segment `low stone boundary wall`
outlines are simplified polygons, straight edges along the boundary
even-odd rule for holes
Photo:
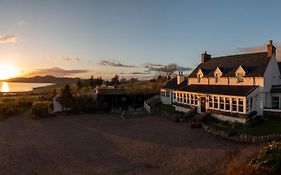
[[[219,130],[217,130],[208,126],[204,124],[202,124],[203,129],[207,132],[214,135],[219,136],[226,139],[235,141],[240,142],[250,143],[267,142],[275,140],[281,140],[281,134],[274,134],[262,136],[255,136],[247,135],[243,134],[234,136],[230,136],[230,133],[225,131]]]
[[[230,134],[231,133],[225,132],[227,131],[217,130],[208,126],[204,124],[202,124],[202,128],[207,132],[212,134],[218,136],[225,138],[229,138]]]

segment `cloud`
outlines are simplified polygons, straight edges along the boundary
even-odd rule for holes
[[[262,52],[266,52],[267,50],[267,48],[265,44],[264,45],[260,45],[251,47],[237,48],[236,50],[240,51],[238,52],[247,53]],[[279,43],[273,43],[273,44],[276,48],[276,56],[278,60],[281,60],[281,44]]]
[[[188,67],[178,66],[177,69],[177,71],[187,71],[194,70],[192,68]]]
[[[151,74],[148,72],[132,72],[129,74],[136,75],[140,75],[147,74]]]
[[[17,37],[13,35],[0,35],[0,43],[15,43],[17,41]]]
[[[142,65],[144,68],[157,67],[161,67],[164,65],[160,64],[149,63],[145,63]]]
[[[61,55],[60,59],[66,61],[75,61],[80,62],[81,60],[81,59],[77,57],[75,58],[68,57],[62,56]]]
[[[51,67],[53,68],[39,69],[35,69],[35,70],[31,72],[26,74],[25,76],[42,76],[51,75],[59,77],[71,76],[83,73],[87,73],[90,71],[86,70],[80,70],[76,69],[78,70],[72,69],[74,70],[68,70],[57,67]]]
[[[20,26],[25,24],[27,22],[23,20],[21,21],[20,21],[16,24]]]
[[[131,67],[135,67],[137,66],[131,65],[127,65],[123,64],[118,61],[114,60],[113,61],[105,60],[100,60],[98,64],[101,65],[105,66],[120,67],[127,67],[127,68]]]

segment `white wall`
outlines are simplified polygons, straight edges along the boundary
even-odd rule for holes
[[[274,55],[270,60],[270,61],[268,65],[264,74],[264,92],[270,92],[272,85],[277,85],[281,83],[280,80],[280,74],[276,58],[275,57]]]
[[[166,104],[171,105],[172,103],[172,97],[173,93],[172,95],[172,90],[166,89],[161,89],[160,95],[160,99],[163,104]],[[165,96],[162,96],[162,93],[165,92]],[[169,94],[168,96],[166,95]]]
[[[239,85],[237,86],[246,85],[250,85],[250,86],[254,85],[259,86],[263,86],[264,84],[263,77],[244,77],[244,81],[238,83],[236,77],[220,77],[217,83],[215,81],[215,77],[211,77],[207,78],[208,77],[205,77],[201,78],[200,82],[198,82],[198,78],[188,78],[189,85],[193,84],[210,85]]]

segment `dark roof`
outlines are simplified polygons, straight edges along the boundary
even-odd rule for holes
[[[277,62],[279,69],[280,75],[281,73],[281,62]]]
[[[187,80],[189,79],[185,78],[185,80],[183,82],[178,85],[177,82],[177,78],[174,78],[170,80],[166,83],[166,85],[161,88],[168,89],[176,89],[181,88],[185,86],[187,86]]]
[[[163,86],[163,88],[168,89],[175,89],[177,85],[177,78],[173,78],[167,82],[165,86]]]
[[[262,52],[258,53],[254,53],[225,56],[212,58],[207,61],[204,63],[199,64],[195,70],[188,76],[191,77],[197,77],[197,73],[199,69],[201,69],[204,75],[204,77],[212,77],[214,76],[214,72],[217,67],[219,67],[222,72],[222,76],[225,77],[235,77],[235,72],[240,65],[241,65],[246,72],[246,77],[256,76],[257,77],[261,77],[263,76],[270,59],[271,58],[267,57],[267,52]]]
[[[238,86],[220,85],[189,85],[179,89],[176,89],[180,91],[195,92],[201,93],[216,94],[228,95],[239,96],[246,96],[249,94],[259,86]]]
[[[273,85],[270,91],[270,93],[281,93],[281,85]]]

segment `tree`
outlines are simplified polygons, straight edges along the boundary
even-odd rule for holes
[[[81,89],[83,85],[80,78],[79,78],[76,84],[77,84],[78,88],[79,91]]]
[[[92,75],[91,76],[89,80],[89,83],[91,87],[95,87],[96,85],[96,84]]]
[[[111,79],[111,85],[114,85],[115,86],[120,84],[119,77],[120,76],[116,75]]]
[[[72,108],[74,103],[74,98],[72,93],[71,92],[70,87],[69,85],[65,85],[65,86],[61,93],[60,100],[63,107],[64,108]]]
[[[120,79],[120,83],[122,84],[127,82],[127,79],[123,77]]]
[[[170,64],[166,65],[159,69],[160,75],[161,75],[168,78],[169,77],[174,76],[172,75],[176,72],[178,65],[176,64]]]

